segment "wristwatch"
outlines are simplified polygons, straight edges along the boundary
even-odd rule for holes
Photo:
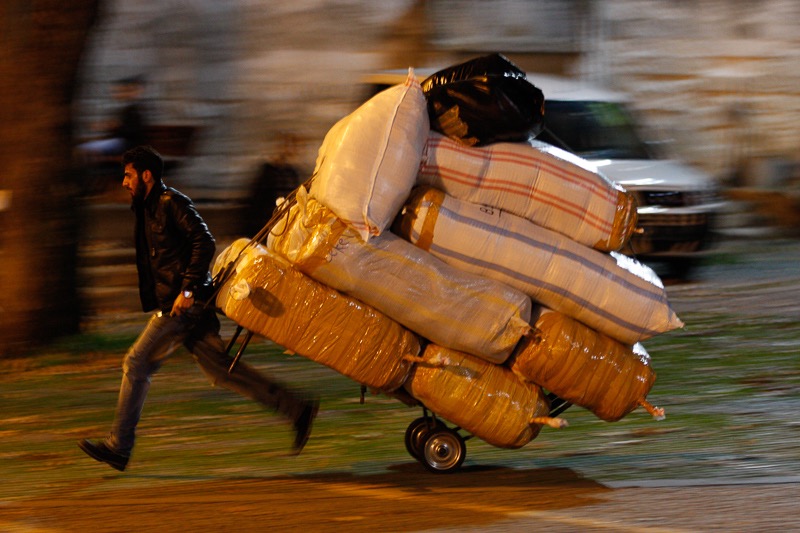
[[[183,297],[186,299],[193,299],[193,292],[189,290],[184,290],[183,293]]]

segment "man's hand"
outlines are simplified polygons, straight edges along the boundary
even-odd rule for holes
[[[194,297],[186,298],[182,291],[175,300],[173,304],[171,312],[171,316],[180,316],[184,311],[192,306],[194,302]]]

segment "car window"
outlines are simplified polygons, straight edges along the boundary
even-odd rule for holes
[[[650,155],[645,144],[638,135],[631,116],[622,104],[614,102],[588,101],[571,101],[545,100],[545,129],[536,139],[553,144],[587,159],[651,159]]]

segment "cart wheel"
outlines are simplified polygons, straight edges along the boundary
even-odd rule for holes
[[[405,436],[405,446],[409,454],[417,460],[423,461],[423,448],[430,431],[444,427],[443,423],[430,417],[420,417],[411,422],[406,431]]]
[[[428,470],[434,473],[449,473],[458,469],[463,463],[466,456],[466,446],[464,438],[454,430],[449,428],[443,427],[430,432],[424,444],[422,458],[423,463]]]

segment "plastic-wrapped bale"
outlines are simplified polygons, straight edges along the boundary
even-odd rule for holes
[[[413,71],[409,69],[409,76],[404,84],[391,87],[376,95],[338,122],[328,131],[318,153],[310,192],[312,196],[331,209],[366,240],[373,235],[379,235],[392,221],[414,184],[424,144],[429,132],[429,123],[425,98]]]
[[[601,251],[613,251],[621,249],[629,241],[638,221],[635,198],[600,172],[595,165],[563,150],[544,143],[497,143],[482,147],[468,147],[432,131],[427,141],[417,180],[418,184],[431,186],[464,201],[498,208],[565,235],[575,241]]]
[[[277,223],[269,236],[267,243],[269,248],[287,259],[300,270],[316,280],[369,304],[418,334],[440,345],[467,352],[494,363],[504,363],[524,334],[530,330],[531,300],[525,294],[502,283],[456,269],[389,232],[365,242],[322,204],[306,196],[300,188],[288,216]]]
[[[535,322],[533,333],[521,342],[518,350],[508,362],[512,371],[524,379],[539,385],[563,399],[587,409],[603,420],[617,421],[639,406],[643,406],[649,413],[658,418],[663,417],[663,410],[652,406],[645,399],[656,379],[649,355],[641,344],[631,346],[625,345],[593,330],[575,320],[560,313],[544,309]]]
[[[549,417],[549,402],[541,387],[521,380],[505,366],[495,365],[461,352],[431,344],[426,347],[420,362],[415,364],[404,387],[411,395],[436,414],[487,442],[500,448],[518,448],[525,445],[537,436],[542,426],[546,424],[555,427],[567,425],[562,419]]]
[[[494,279],[520,290],[542,305],[565,314],[626,344],[632,344],[683,325],[669,304],[667,294],[661,281],[651,268],[619,253],[603,253],[579,244],[562,235],[500,210],[458,200],[435,189],[420,187],[414,191],[395,230],[408,240],[458,269]]]
[[[259,245],[241,238],[220,254],[215,264],[215,272],[235,261],[218,294],[216,303],[225,315],[238,324],[270,339],[280,346],[328,367],[374,390],[389,392],[398,389],[407,378],[411,365],[405,358],[420,354],[420,342],[416,335],[371,307],[321,284],[306,276]]]

